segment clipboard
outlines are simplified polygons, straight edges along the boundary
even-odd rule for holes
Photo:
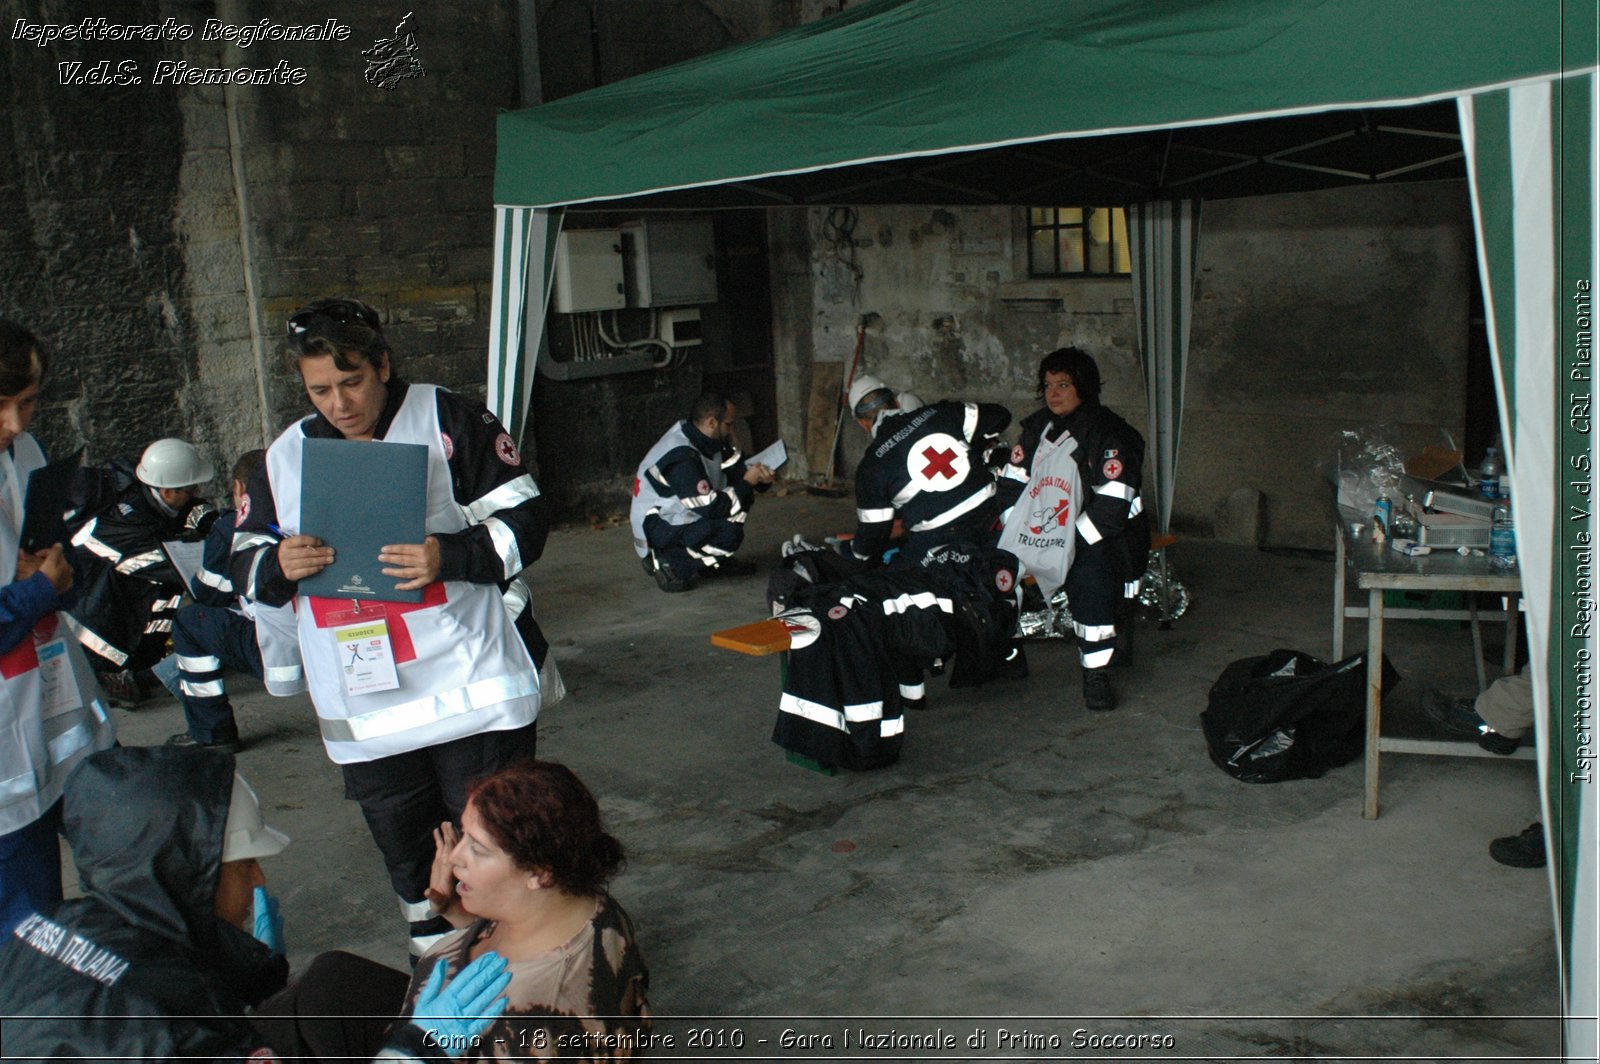
[[[384,545],[421,543],[426,535],[428,448],[421,444],[321,439],[305,439],[302,451],[300,533],[318,537],[335,551],[335,563],[298,583],[298,594],[335,598],[371,599],[405,603],[421,603],[423,590],[399,591],[395,586],[403,581],[382,574],[378,553]]]

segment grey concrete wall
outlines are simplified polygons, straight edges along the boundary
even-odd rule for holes
[[[1326,538],[1324,471],[1343,429],[1377,431],[1406,453],[1441,440],[1441,428],[1462,439],[1472,238],[1466,190],[1459,182],[1223,201],[1205,205],[1175,516],[1176,526],[1209,535],[1219,507],[1238,488],[1258,489],[1266,499],[1264,539],[1275,545],[1323,546]],[[865,369],[928,400],[951,397],[1004,402],[1020,417],[1037,406],[1031,392],[1039,357],[1057,347],[1075,343],[1097,357],[1105,381],[1104,400],[1138,426],[1145,425],[1144,392],[1128,281],[1028,281],[1017,210],[898,207],[861,209],[851,225],[839,211],[809,210],[804,229],[791,219],[773,225],[777,305],[790,305],[782,324],[800,323],[809,309],[813,360],[848,359],[857,322],[869,312],[882,316],[881,328],[868,331]],[[805,343],[791,340],[779,379],[807,380]],[[843,453],[849,466],[866,443],[854,425],[847,427]],[[809,268],[803,273],[784,265],[803,248]],[[802,429],[792,416],[786,433]]]
[[[5,143],[0,173],[0,312],[21,321],[39,336],[52,363],[35,429],[50,450],[59,454],[85,445],[92,460],[107,458],[162,435],[187,434],[210,441],[215,423],[185,401],[199,368],[192,322],[185,311],[189,282],[178,217],[183,120],[177,95],[143,86],[60,86],[57,63],[123,58],[134,53],[121,48],[61,42],[47,49],[10,41],[0,54],[0,136]],[[9,32],[16,19],[69,20],[83,15],[74,4],[0,4],[0,18]],[[129,21],[160,21],[162,4],[128,3],[119,9]]]

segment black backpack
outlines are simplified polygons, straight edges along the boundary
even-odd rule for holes
[[[1211,758],[1222,770],[1247,783],[1264,783],[1317,777],[1360,756],[1364,748],[1367,654],[1363,652],[1331,665],[1302,652],[1279,648],[1268,655],[1238,660],[1227,666],[1213,686],[1201,722]],[[1386,692],[1401,679],[1385,656],[1383,664],[1383,688]]]

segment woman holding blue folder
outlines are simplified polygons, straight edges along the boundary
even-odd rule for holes
[[[400,380],[376,310],[354,299],[316,301],[288,319],[289,355],[317,412],[287,428],[272,444],[239,509],[233,559],[233,587],[255,601],[277,606],[296,599],[296,638],[326,749],[344,773],[347,797],[359,801],[410,926],[414,957],[449,929],[425,899],[434,853],[433,829],[443,820],[460,820],[468,782],[534,755],[541,668],[548,646],[534,619],[521,571],[541,554],[549,526],[543,500],[510,435],[483,406],[439,387]],[[426,533],[422,542],[385,545],[374,561],[399,591],[421,591],[420,603],[402,603],[301,594],[297,584],[333,563],[336,547],[299,525],[302,453],[308,438],[421,445],[427,449]],[[267,669],[294,650],[265,638],[261,649]],[[350,508],[363,508],[362,483],[348,484]]]

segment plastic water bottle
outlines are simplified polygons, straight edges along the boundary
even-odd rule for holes
[[[1392,502],[1386,492],[1375,501],[1375,518],[1386,536],[1392,532],[1392,515],[1393,511]]]
[[[1491,567],[1497,570],[1508,571],[1517,567],[1514,520],[1509,497],[1501,497],[1495,506],[1491,516],[1490,561]]]
[[[1481,495],[1487,499],[1494,499],[1498,497],[1501,478],[1505,472],[1505,467],[1500,457],[1498,447],[1489,446],[1478,472],[1478,487]]]

